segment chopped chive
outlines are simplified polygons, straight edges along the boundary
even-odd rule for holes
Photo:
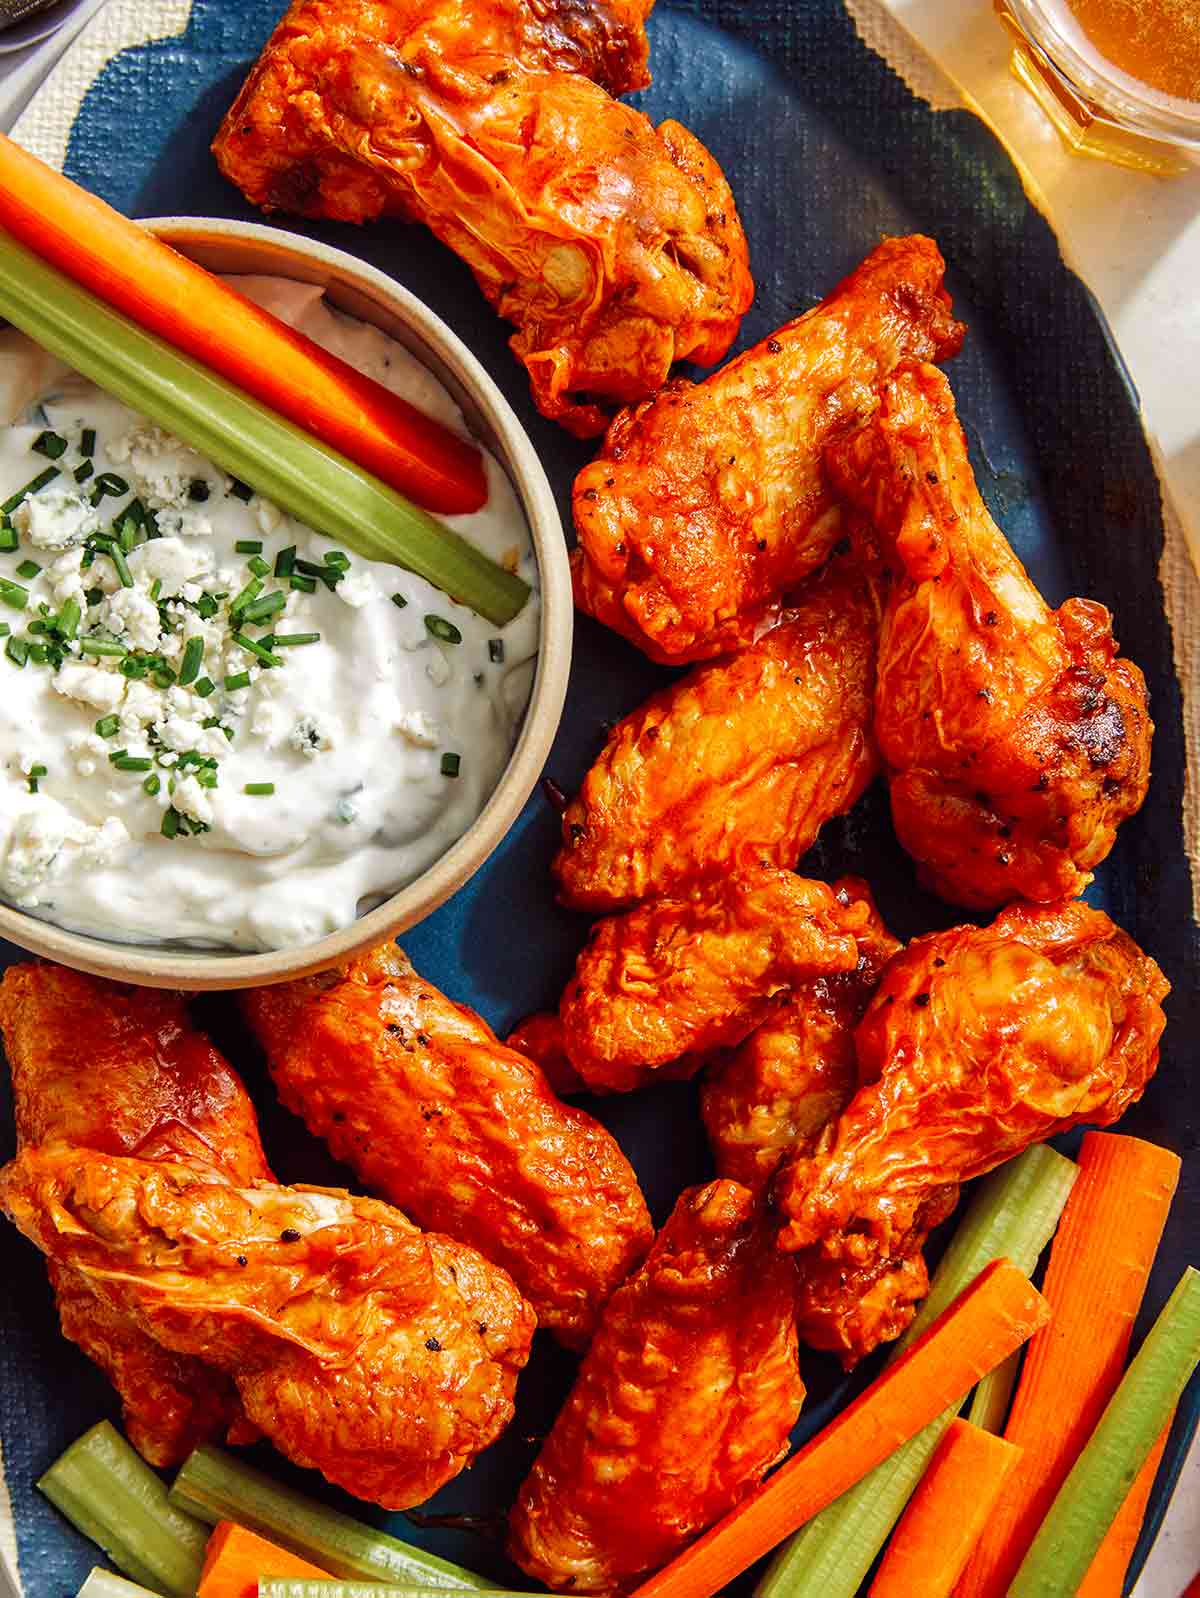
[[[218,606],[217,597],[205,591],[196,603],[197,612],[202,619],[210,620],[217,614]]]
[[[0,579],[0,601],[14,609],[24,609],[29,592],[19,584],[6,579]]]
[[[230,492],[236,498],[247,503],[253,497],[254,491],[249,485],[234,477],[231,483]]]
[[[61,475],[58,467],[49,467],[0,505],[0,515],[9,516],[29,496],[37,493]]]
[[[92,477],[95,469],[93,463],[89,460],[85,460],[79,466],[75,468],[73,475],[77,484],[82,484]]]
[[[162,583],[161,578],[155,578],[150,588],[149,593],[151,600],[157,603],[160,597],[162,588]]]
[[[114,473],[105,472],[96,477],[91,496],[91,503],[93,507],[98,506],[102,499],[107,496],[119,497],[129,491],[129,484],[125,479]]]
[[[285,577],[291,576],[293,571],[297,552],[297,546],[288,546],[277,554],[274,565],[274,576]]]
[[[281,664],[279,658],[240,631],[236,631],[233,635],[233,641],[257,659],[264,665],[270,667],[275,667]]]
[[[254,555],[247,563],[248,568],[256,576],[266,578],[272,571],[270,564],[258,555]]]
[[[187,640],[179,669],[178,680],[181,687],[190,684],[197,678],[204,654],[204,639],[194,635]]]
[[[263,540],[237,540],[234,546],[236,553],[255,555],[261,554],[263,547]]]
[[[144,660],[136,656],[128,656],[120,661],[119,669],[122,675],[129,679],[140,679],[145,677],[148,673],[149,668]]]
[[[87,428],[82,431],[80,446],[80,454],[86,457],[94,456],[97,436],[95,428]]]
[[[110,763],[116,764],[116,761],[127,756],[128,752],[126,748],[122,747],[110,752],[107,757]]]
[[[240,610],[251,603],[262,591],[264,584],[258,577],[253,577],[229,604],[229,612],[234,615]]]
[[[199,696],[203,698],[209,697],[215,690],[216,685],[208,676],[199,677],[193,685],[193,691]]]
[[[281,635],[275,634],[273,641],[273,647],[291,647],[312,644],[318,642],[321,638],[321,632],[313,632]]]
[[[151,771],[153,763],[151,758],[123,755],[113,759],[112,763],[117,770],[128,772],[146,772]]]
[[[57,631],[64,639],[74,639],[77,633],[82,614],[82,608],[77,599],[70,595],[63,603],[56,622]]]
[[[51,651],[47,643],[39,642],[30,642],[28,654],[31,660],[38,665],[47,665],[51,659]]]
[[[160,792],[161,788],[161,780],[157,773],[153,773],[147,777],[142,785],[144,791],[147,795],[154,796]]]
[[[164,813],[160,830],[162,835],[169,839],[173,839],[177,836],[182,818],[179,812],[171,806]]]
[[[295,569],[302,573],[325,581],[329,575],[324,565],[303,559],[296,559],[295,564]]]
[[[244,791],[248,796],[272,796],[275,792],[275,784],[271,782],[246,783]]]
[[[46,429],[34,440],[31,447],[33,451],[40,453],[52,460],[57,460],[65,453],[68,447],[68,440],[55,432]]]
[[[151,679],[154,684],[161,689],[167,689],[176,682],[176,674],[171,668],[164,666],[151,671]]]
[[[80,649],[82,653],[87,654],[100,658],[123,658],[128,654],[128,650],[122,645],[112,640],[87,637],[80,640]]]
[[[505,649],[504,640],[499,638],[493,638],[488,641],[489,660],[494,663],[503,663],[505,656]]]
[[[352,564],[348,555],[339,548],[325,553],[323,558],[325,564],[343,572],[349,570]]]
[[[392,603],[400,609],[407,608],[408,602],[407,598],[400,592],[396,592],[391,595]]]
[[[101,603],[106,597],[104,590],[98,587],[86,590],[85,597],[86,602],[89,607],[93,607]]]
[[[241,609],[241,620],[246,623],[257,624],[282,610],[286,604],[286,596],[282,591],[277,590],[256,599]]]
[[[456,778],[460,775],[461,763],[461,756],[457,753],[446,752],[442,755],[440,765],[441,774],[448,778]]]
[[[293,573],[290,577],[290,585],[293,590],[309,593],[314,593],[316,589],[316,580],[309,576]]]
[[[48,768],[45,764],[37,763],[32,766],[28,772],[28,776],[36,778],[48,775]]]
[[[6,623],[0,623],[0,637],[8,637],[11,632],[10,626]]]
[[[189,498],[192,502],[201,503],[206,502],[210,496],[210,489],[208,483],[202,479],[193,479],[189,485],[188,494]]]
[[[16,529],[7,524],[0,528],[0,552],[8,553],[17,551],[19,545],[19,539]]]
[[[27,660],[29,647],[27,641],[19,637],[9,636],[5,648],[6,655],[18,668],[23,668]]]
[[[451,622],[436,614],[426,614],[424,620],[427,631],[435,638],[451,644],[462,644],[462,634],[458,627]]]
[[[235,692],[250,686],[251,678],[249,672],[241,672],[225,676],[224,687],[227,692]]]
[[[132,588],[134,584],[133,576],[129,568],[124,554],[121,549],[114,547],[109,554],[122,586],[126,588]]]
[[[30,580],[39,575],[42,569],[38,563],[30,559],[26,559],[19,564],[16,569],[17,575],[23,579]]]

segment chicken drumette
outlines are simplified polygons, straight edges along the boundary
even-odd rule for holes
[[[1076,900],[1052,906],[1010,906],[987,928],[965,926],[917,939],[891,961],[855,1037],[862,1086],[845,1110],[811,1148],[792,1157],[775,1177],[774,1194],[785,1219],[780,1244],[789,1251],[815,1251],[831,1268],[860,1269],[901,1252],[940,1189],[979,1176],[1028,1147],[1082,1122],[1109,1124],[1140,1096],[1157,1063],[1167,983],[1158,967],[1104,914]]]
[[[1021,898],[1045,903],[1082,892],[1112,847],[1119,824],[1139,809],[1148,788],[1152,730],[1143,673],[1117,654],[1109,612],[1095,602],[1073,598],[1051,612],[991,517],[978,492],[948,383],[935,367],[925,366],[898,374],[885,388],[882,406],[872,423],[828,452],[829,473],[843,494],[870,514],[895,576],[883,618],[874,728],[889,775],[895,829],[932,889],[951,902],[980,909]]]
[[[574,557],[576,604],[667,665],[709,659],[752,642],[778,613],[787,591],[824,563],[844,530],[821,460],[827,444],[873,415],[880,385],[901,363],[946,358],[959,349],[964,329],[954,319],[943,285],[944,261],[931,239],[916,236],[886,240],[822,303],[697,386],[679,379],[648,403],[616,417],[600,455],[576,480],[573,507],[580,545]]]
[[[283,1101],[372,1187],[423,1225],[470,1244],[510,1272],[544,1324],[571,1345],[586,1346],[602,1303],[646,1254],[654,1232],[633,1170],[610,1134],[586,1112],[559,1103],[536,1064],[501,1044],[479,1015],[453,1002],[418,975],[399,947],[385,943],[339,970],[246,994],[243,1009],[262,1043]]]
[[[221,169],[257,206],[358,223],[389,213],[426,224],[465,260],[496,311],[519,328],[510,345],[528,370],[538,408],[583,437],[602,432],[610,409],[657,392],[677,359],[712,364],[728,350],[753,294],[746,243],[729,185],[711,155],[685,128],[670,120],[655,129],[644,115],[610,96],[647,82],[644,27],[651,0],[387,0],[363,7],[341,0],[296,0],[262,53],[212,146]]]
[[[794,867],[826,820],[851,808],[878,769],[870,723],[881,587],[848,551],[793,599],[780,624],[733,657],[695,669],[617,724],[562,821],[563,843],[553,866],[563,902],[581,909],[610,910],[682,889],[709,873],[761,864]]]
[[[867,904],[842,904],[826,885],[766,866],[705,883],[689,897],[662,898],[596,924],[560,1002],[561,1031],[543,1040],[560,1043],[574,1070],[596,1091],[628,1091],[658,1075],[692,1076],[715,1050],[736,1046],[769,1015],[779,994],[820,975],[854,970],[858,961],[857,935],[870,916]]]
[[[611,1298],[574,1386],[521,1491],[511,1516],[510,1553],[523,1570],[555,1589],[584,1593],[623,1592],[737,1503],[785,1452],[803,1400],[794,1329],[792,1264],[775,1249],[748,1189],[720,1181],[683,1193],[641,1269]]]
[[[50,964],[10,966],[0,986],[0,1023],[12,1078],[19,1148],[63,1142],[84,1150],[181,1163],[214,1179],[243,1183],[270,1178],[252,1106],[240,1081],[217,1051],[189,1025],[181,995],[121,987]],[[247,1433],[234,1385],[222,1371],[155,1343],[120,1299],[96,1293],[86,1276],[52,1257],[47,1261],[64,1333],[98,1364],[121,1396],[127,1435],[148,1460],[161,1467],[178,1463],[199,1443],[219,1439],[230,1426]]]

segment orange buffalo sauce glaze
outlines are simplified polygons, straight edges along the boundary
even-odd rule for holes
[[[1071,11],[1094,45],[1116,66],[1157,90],[1187,100],[1200,101],[1200,0],[1068,0]]]

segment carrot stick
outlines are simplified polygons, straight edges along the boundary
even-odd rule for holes
[[[1122,1598],[1127,1570],[1139,1537],[1152,1489],[1171,1430],[1170,1422],[1164,1428],[1126,1497],[1119,1512],[1094,1559],[1078,1592],[1077,1598]]]
[[[1049,1318],[1049,1306],[1009,1260],[994,1260],[911,1347],[821,1433],[780,1468],[764,1485],[635,1592],[635,1598],[707,1598],[838,1497],[952,1404],[964,1397],[974,1383],[1024,1342]]]
[[[953,1420],[893,1534],[885,1556],[869,1592],[871,1598],[949,1598],[1008,1475],[1023,1450],[965,1420]]]
[[[269,1542],[246,1528],[229,1521],[222,1521],[217,1525],[209,1541],[196,1598],[257,1598],[260,1577],[301,1577],[328,1578],[328,1572]]]
[[[1123,1135],[1088,1133],[1079,1156],[1080,1172],[1053,1243],[1042,1291],[1055,1312],[1050,1328],[1032,1340],[1004,1437],[1026,1450],[1021,1468],[1003,1493],[957,1588],[958,1598],[1004,1598],[1044,1518],[1120,1381],[1133,1326],[1178,1180],[1180,1158],[1163,1148]]]
[[[488,497],[481,452],[469,442],[258,307],[217,278],[6,138],[0,135],[0,227],[125,315],[206,365],[424,507],[447,515],[478,510]]]

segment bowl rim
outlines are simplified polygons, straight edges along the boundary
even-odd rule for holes
[[[0,936],[34,954],[100,977],[141,986],[198,991],[226,990],[269,985],[327,969],[412,927],[443,904],[478,871],[514,825],[540,776],[561,720],[569,678],[573,636],[573,596],[565,536],[554,493],[529,436],[498,386],[466,344],[416,295],[383,272],[343,250],[277,227],[222,218],[176,216],[142,220],[143,224],[186,254],[209,247],[243,249],[278,263],[243,268],[245,272],[287,276],[286,261],[303,262],[308,275],[291,274],[336,291],[341,288],[388,313],[411,332],[440,379],[449,378],[481,413],[527,516],[539,572],[541,608],[539,650],[534,683],[517,742],[497,786],[471,827],[419,877],[354,922],[312,943],[263,952],[204,951],[114,942],[66,929],[0,903]]]

